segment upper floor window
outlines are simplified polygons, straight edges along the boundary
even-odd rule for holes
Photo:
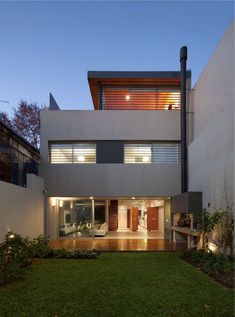
[[[93,142],[82,143],[76,142],[71,143],[53,142],[49,142],[49,162],[53,164],[76,164],[105,163],[121,163],[140,164],[163,163],[178,163],[180,160],[180,144],[178,143],[163,142],[129,143],[123,141],[113,142],[97,141],[97,144]]]
[[[144,164],[157,163],[178,163],[180,159],[180,143],[162,143],[155,143],[131,144],[124,144],[124,163]]]
[[[100,91],[100,99],[99,109],[106,110],[180,110],[181,96],[179,88],[173,87],[174,88],[169,87],[139,86],[109,86],[103,85]]]
[[[94,143],[50,143],[49,148],[49,159],[50,163],[57,164],[68,164],[72,163],[77,164],[85,164],[96,163],[96,144]]]

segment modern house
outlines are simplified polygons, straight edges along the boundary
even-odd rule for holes
[[[9,227],[18,232],[19,224],[24,225],[23,233],[32,236],[39,232],[49,235],[51,239],[62,238],[102,237],[111,238],[170,239],[173,235],[173,240],[181,237],[177,225],[183,222],[188,226],[192,225],[187,217],[182,219],[182,215],[189,214],[209,205],[212,209],[221,208],[234,208],[234,22],[232,22],[194,87],[191,89],[191,71],[186,70],[187,50],[183,47],[180,55],[181,71],[148,71],[144,72],[94,71],[88,72],[88,82],[93,102],[94,110],[61,110],[51,94],[49,108],[41,112],[41,136],[39,177],[30,174],[26,177],[33,177],[34,194],[26,195],[26,188],[6,183],[6,179],[0,182],[1,213],[5,215],[5,221],[1,223],[1,231],[6,231]],[[26,210],[22,203],[22,196],[25,203],[37,196],[38,202],[33,210],[31,200]],[[19,187],[24,191],[11,201],[10,189],[19,192]]]
[[[223,191],[225,184],[225,175],[233,201],[234,176],[234,130],[233,125],[234,121],[233,68],[234,62],[233,35],[234,27],[232,23],[220,43],[218,47],[195,86],[191,90],[191,72],[186,70],[186,49],[181,49],[181,71],[124,72],[108,71],[88,71],[88,81],[93,102],[94,110],[60,110],[54,99],[51,97],[51,108],[41,113],[41,157],[40,174],[44,179],[47,192],[47,232],[53,239],[61,236],[74,237],[98,235],[102,236],[107,233],[106,238],[131,237],[148,239],[155,238],[170,238],[175,214],[187,213],[210,205],[214,208],[222,207]],[[171,203],[173,197],[184,193],[180,198],[181,206],[173,204],[180,210],[173,210]],[[218,143],[219,138],[224,142]]]
[[[75,111],[47,110],[42,112],[41,119],[41,174],[44,179],[49,199],[48,204],[50,230],[50,236],[55,237],[70,233],[74,236],[73,232],[81,225],[87,223],[89,228],[98,222],[106,223],[110,234],[107,236],[118,237],[112,233],[134,232],[139,233],[138,237],[159,237],[164,238],[169,233],[170,219],[170,198],[181,191],[180,124],[181,95],[180,88],[180,72],[88,72],[88,80],[94,105],[94,111]],[[187,87],[190,91],[190,71],[187,71]],[[92,215],[92,200],[94,204],[94,215]]]

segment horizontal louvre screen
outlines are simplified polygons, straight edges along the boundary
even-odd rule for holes
[[[179,161],[180,153],[180,149],[179,144],[165,143],[166,144],[160,143],[154,143],[152,149],[152,159],[154,163],[178,163]]]
[[[124,163],[142,164],[157,163],[178,163],[180,160],[180,147],[179,143],[153,143],[149,144],[124,144]]]
[[[181,100],[180,90],[176,88],[155,88],[157,87],[149,88],[145,87],[141,88],[127,87],[109,87],[103,86],[101,98],[101,109],[106,110],[180,110],[180,106]]]
[[[152,162],[152,148],[151,150],[152,145],[150,144],[125,144],[124,147],[124,163],[132,163],[139,164],[137,163],[144,164],[148,164]]]
[[[57,164],[67,164],[71,163],[78,164],[83,164],[96,163],[96,144],[94,143],[73,143],[71,144],[50,144],[49,149],[50,159],[50,163]]]

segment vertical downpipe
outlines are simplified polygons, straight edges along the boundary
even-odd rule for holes
[[[188,47],[184,46],[180,49],[180,57],[181,71],[180,75],[181,87],[181,193],[187,192],[187,137],[186,116],[186,70],[187,52],[187,48]]]

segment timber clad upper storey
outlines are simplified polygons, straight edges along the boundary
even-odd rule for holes
[[[88,79],[95,109],[98,110],[180,110],[181,97],[180,90],[180,77],[179,72],[88,72]],[[186,77],[190,78],[191,74],[189,70]]]

